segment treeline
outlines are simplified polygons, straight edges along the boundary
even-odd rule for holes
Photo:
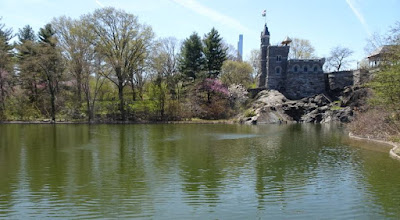
[[[151,27],[140,23],[137,17],[124,11],[113,8],[102,8],[73,20],[65,16],[56,18],[39,30],[37,35],[29,25],[19,30],[15,35],[0,22],[0,120],[30,120],[55,119],[98,121],[184,120],[193,118],[212,119],[226,119],[237,113],[246,101],[246,88],[254,84],[253,69],[248,63],[237,61],[235,52],[231,52],[216,29],[213,29],[202,38],[195,32],[181,44],[174,38],[155,39],[155,35]],[[18,39],[11,44],[13,37]]]

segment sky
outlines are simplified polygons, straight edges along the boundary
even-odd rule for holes
[[[385,34],[396,21],[400,22],[400,0],[289,0],[283,1],[271,0],[156,0],[20,0],[0,0],[0,16],[4,24],[16,32],[28,23],[36,32],[55,17],[64,15],[78,19],[81,15],[93,12],[97,8],[112,6],[121,9],[138,16],[140,22],[151,26],[157,38],[174,37],[180,40],[187,39],[194,31],[203,36],[215,27],[226,42],[236,48],[240,33],[244,35],[244,43],[243,48],[245,60],[249,58],[251,50],[260,48],[260,34],[266,21],[270,31],[272,44],[278,44],[286,37],[308,39],[314,47],[317,57],[327,57],[332,48],[338,46],[347,47],[354,51],[352,58],[354,64],[366,56],[365,47],[368,39],[374,33]],[[264,9],[267,13],[266,20],[261,15]]]

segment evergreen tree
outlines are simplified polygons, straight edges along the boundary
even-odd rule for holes
[[[26,25],[21,29],[19,29],[18,38],[21,43],[22,43],[29,40],[33,42],[36,41],[36,36],[31,26],[30,25]]]
[[[179,61],[179,65],[178,67],[180,72],[189,77],[196,79],[196,74],[203,70],[204,66],[205,60],[203,52],[203,48],[201,40],[198,34],[197,33],[193,33],[189,38],[184,41],[182,46],[181,48],[181,52]]]
[[[19,73],[19,78],[20,84],[24,90],[25,89],[31,103],[35,105],[37,109],[38,108],[43,107],[42,103],[38,103],[39,96],[40,90],[39,88],[40,80],[37,63],[37,48],[38,44],[36,35],[30,26],[26,25],[25,27],[19,30],[18,36],[19,42],[16,46],[17,52],[17,66]]]
[[[39,34],[39,43],[36,60],[38,66],[41,74],[42,79],[46,82],[50,97],[51,111],[51,117],[53,122],[55,122],[56,106],[56,96],[59,90],[59,83],[61,79],[63,71],[63,63],[60,50],[56,47],[57,41],[56,37],[54,36],[55,32],[50,24],[46,24],[45,27],[40,29]]]
[[[227,54],[226,53],[227,49],[223,45],[222,39],[219,34],[217,30],[215,28],[211,28],[213,29],[205,36],[204,43],[205,47],[204,48],[204,53],[206,61],[205,70],[208,71],[208,77],[212,77],[216,78],[220,73],[223,63],[227,58]]]
[[[13,69],[12,58],[13,54],[12,52],[13,46],[9,42],[12,37],[12,29],[6,29],[4,24],[0,23],[0,118],[4,117],[4,111],[6,106],[5,101],[11,87],[12,75]],[[0,20],[1,22],[1,17]]]

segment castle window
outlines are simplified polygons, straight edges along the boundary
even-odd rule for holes
[[[296,74],[299,70],[299,69],[297,65],[295,66],[294,66],[293,70]]]
[[[281,54],[280,56],[279,54],[276,59],[277,62],[281,62],[282,58]]]
[[[275,70],[276,74],[280,74],[281,72],[281,67],[276,67]]]
[[[318,66],[314,66],[313,70],[314,72],[318,72]]]
[[[303,67],[303,72],[306,72],[304,73],[308,72],[308,67],[306,66]]]

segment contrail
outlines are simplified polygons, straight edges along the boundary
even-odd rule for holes
[[[104,8],[105,7],[104,4],[102,4],[99,0],[95,0],[95,1],[100,7]]]
[[[372,35],[366,22],[363,15],[362,14],[359,9],[359,8],[356,3],[355,0],[346,0],[346,2],[358,19],[369,36],[371,36]]]
[[[232,27],[241,32],[248,32],[248,28],[244,26],[238,21],[233,18],[223,14],[213,9],[207,7],[199,3],[195,0],[170,0],[184,7],[193,11],[198,14],[211,19],[219,23]]]

